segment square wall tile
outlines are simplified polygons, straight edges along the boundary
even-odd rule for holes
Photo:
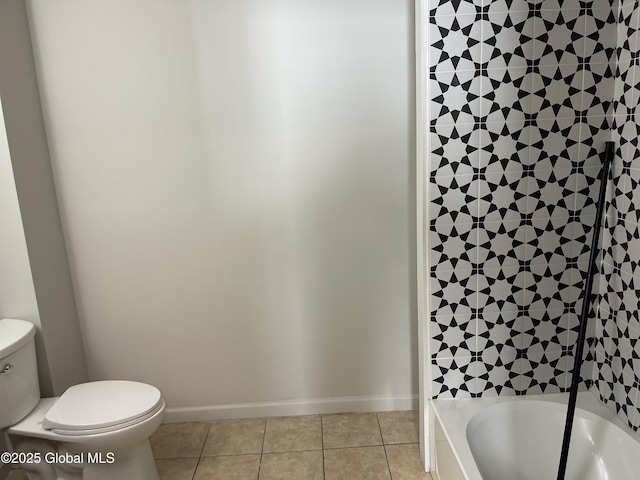
[[[478,247],[477,266],[490,269],[495,269],[503,267],[517,267],[526,259],[525,248],[527,226],[523,224],[521,220],[504,220],[506,221],[480,223],[477,229],[478,235],[477,239],[478,243]]]
[[[567,333],[567,329],[568,325],[565,324],[568,318],[564,314],[564,310],[544,310],[542,311],[530,310],[527,315],[522,315],[522,341],[521,350],[529,354],[536,354],[554,351],[561,351],[566,347]]]
[[[478,355],[476,365],[476,393],[482,396],[515,395],[516,389],[513,383],[513,377],[512,372],[518,356],[518,350],[514,347],[506,343],[491,343]]]
[[[514,367],[514,372],[519,378],[518,393],[523,394],[558,393],[564,391],[566,374],[568,369],[566,356],[560,351],[550,351],[548,352],[527,352],[522,354],[518,359]]]
[[[430,63],[432,72],[439,72],[455,70],[475,70],[481,63],[481,34],[476,23],[476,17],[475,13],[457,13],[453,15],[438,15],[430,17],[429,34],[430,45],[429,50]]]
[[[480,152],[479,148],[480,138],[480,124],[457,124],[433,126],[430,130],[431,153],[430,172],[446,175],[473,174],[480,161]]]
[[[476,308],[477,300],[477,278],[475,270],[464,269],[464,270],[433,272],[431,274],[430,290],[432,314],[435,316],[447,315],[451,312],[468,313]]]
[[[527,238],[527,252],[526,256],[532,265],[557,264],[566,266],[571,259],[572,251],[572,243],[574,232],[574,225],[570,217],[566,216],[546,217],[540,217],[534,216],[531,221],[532,229],[528,232],[532,235]]]
[[[608,128],[600,133],[603,135],[611,134],[609,130],[610,126],[608,119],[602,117],[613,115],[613,105],[615,82],[614,74],[615,64],[610,57],[612,53],[608,52],[599,56],[608,63],[601,64],[589,62],[580,65],[584,83],[581,90],[582,96],[582,101],[580,106],[582,117],[596,117],[600,119],[601,125],[605,120]],[[600,52],[596,52],[592,56],[598,56]],[[586,137],[583,131],[582,139]],[[586,56],[590,55],[585,51]]]
[[[489,69],[508,67],[522,67],[527,65],[530,54],[526,48],[526,42],[522,42],[522,36],[531,37],[533,25],[529,20],[528,9],[518,9],[517,5],[522,6],[522,3],[514,2],[517,8],[505,10],[499,7],[499,3],[495,5],[491,1],[487,13],[483,15],[481,55],[483,67]]]
[[[483,269],[478,272],[478,280],[477,309],[480,315],[485,317],[484,310],[495,311],[505,304],[509,306],[516,306],[522,304],[524,295],[520,285],[518,283],[519,267],[506,266],[501,268],[489,268]]]
[[[528,305],[535,302],[540,302],[543,304],[548,304],[554,301],[562,301],[566,307],[571,307],[576,300],[576,295],[578,291],[571,282],[571,271],[566,269],[564,264],[532,264],[530,270],[532,277],[529,282],[525,285],[525,293],[524,304]]]
[[[504,345],[518,349],[521,348],[517,344],[522,321],[518,310],[491,308],[486,308],[482,313],[478,320],[478,329],[477,350],[478,354],[495,345]],[[497,304],[493,306],[497,307]]]
[[[578,65],[584,56],[585,48],[586,20],[580,9],[552,9],[542,8],[540,17],[534,27],[536,38],[540,40],[535,46],[534,51],[535,59],[540,61],[540,65],[552,65],[557,63],[572,64]]]
[[[474,70],[453,70],[444,72],[432,73],[430,77],[431,92],[430,107],[431,122],[437,131],[447,125],[459,125],[468,124],[472,125],[480,119],[480,104],[481,94],[480,90],[481,78],[478,72]]]
[[[536,171],[571,171],[573,159],[578,158],[581,125],[579,116],[572,117],[547,117],[535,119],[531,131],[530,164],[534,166]],[[539,100],[536,112],[545,107],[548,101]],[[535,92],[543,97],[534,96],[534,98],[544,98],[544,92],[539,89]],[[544,176],[540,174],[538,181],[545,181]],[[533,71],[532,75],[540,75]]]
[[[501,212],[512,211],[522,215],[526,212],[527,206],[527,181],[522,175],[521,171],[515,171],[496,173],[488,173],[480,177],[478,184],[479,206],[478,217],[483,221],[488,221],[487,218],[497,220],[491,215],[496,211]]]
[[[478,188],[478,183],[476,178],[472,175],[442,176],[436,173],[430,180],[430,186],[429,193],[430,197],[429,210],[430,218],[434,218],[447,217],[451,219],[451,223],[473,223],[477,220],[478,212],[477,208]]]
[[[507,106],[503,106],[490,110],[486,117],[486,123],[482,125],[480,140],[485,139],[480,144],[479,173],[496,174],[512,171],[519,171],[522,175],[523,165],[528,164],[530,137],[530,130],[523,112],[524,108],[516,98],[520,91],[519,87],[505,80],[496,85],[500,90],[496,91],[494,100],[497,105],[500,101],[499,95],[505,97],[513,97],[511,103],[505,102]],[[487,75],[496,74],[492,69]],[[509,80],[514,80],[509,76]]]
[[[544,82],[545,87],[544,92],[544,107],[537,113],[537,119],[561,117],[578,117],[583,112],[585,108],[583,104],[583,88],[584,68],[579,64],[571,64],[562,63],[542,65],[539,68],[539,72]]]
[[[454,270],[462,263],[467,263],[469,268],[473,268],[478,262],[478,230],[474,224],[455,223],[432,226],[429,232],[430,258],[431,271],[447,269]]]
[[[469,398],[476,393],[475,372],[475,364],[472,363],[471,357],[462,357],[460,358],[437,358],[432,360],[431,368],[432,376],[432,390],[433,398]]]
[[[446,358],[467,356],[471,356],[476,350],[476,342],[477,322],[476,317],[469,313],[467,314],[461,314],[437,316],[432,317],[431,322],[431,355],[435,358]]]

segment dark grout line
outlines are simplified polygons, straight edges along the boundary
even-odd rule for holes
[[[261,448],[259,465],[258,472],[256,480],[259,480],[262,463],[264,452],[264,447],[266,436],[268,420],[266,417],[264,420],[264,426],[263,439]]]
[[[384,444],[380,443],[381,444],[376,444],[360,445],[352,446],[332,447],[323,449],[323,451],[342,450],[348,449],[365,448],[384,446]]]
[[[385,446],[408,445],[412,445],[419,444],[419,442],[417,441],[409,441],[407,442],[389,443],[384,443]]]
[[[386,446],[416,445],[420,442],[404,442],[402,443],[392,443],[382,444],[384,443],[351,446],[331,447],[325,447],[313,449],[287,450],[268,452],[263,452],[262,455],[268,455],[286,453],[313,452],[350,449]],[[261,454],[258,452],[249,452],[245,453],[222,454],[210,455],[191,456],[177,457],[155,458],[155,460],[168,460],[193,459],[223,457],[230,457],[254,455]]]
[[[323,480],[326,480],[325,461],[325,457],[324,452],[325,454],[324,441],[324,434],[323,421],[323,417],[324,416],[320,415],[321,436],[322,460],[322,476]]]
[[[363,413],[375,413],[381,441],[381,443],[362,445],[346,446],[326,448],[324,441],[324,417],[335,414],[304,415],[304,417],[320,417],[321,439],[321,449],[288,450],[280,452],[268,452],[272,454],[321,451],[322,455],[322,479],[326,480],[325,452],[333,450],[341,450],[382,446],[384,450],[387,467],[390,478],[393,478],[391,471],[386,447],[390,445],[414,445],[420,442],[411,441],[396,443],[386,443],[384,437],[379,416],[379,412],[360,412]],[[264,426],[262,443],[260,452],[252,453],[243,453],[220,455],[203,455],[205,447],[211,435],[211,427],[218,421],[202,423],[209,423],[209,429],[208,429],[198,457],[175,457],[178,458],[197,458],[196,466],[190,480],[195,480],[196,474],[203,459],[207,457],[229,457],[260,454],[259,466],[256,480],[259,480],[263,461],[265,455],[264,446],[265,448],[268,419],[273,417],[259,418],[264,421]],[[259,420],[257,418],[249,420]],[[159,461],[165,459],[155,459]]]
[[[208,429],[207,428],[207,433],[203,442],[201,449],[200,454],[196,463],[196,467],[195,468],[192,476],[192,480],[196,479],[195,478],[196,473],[200,464],[201,458],[202,460],[203,455],[202,455],[210,433],[213,423],[211,422]]]
[[[378,425],[382,443],[383,443],[383,447],[385,455],[385,459],[386,461],[389,474],[389,476],[392,480],[392,475],[390,467],[386,449],[386,446],[384,442],[384,438],[381,427],[379,417],[377,412],[376,414],[376,418]]]
[[[269,455],[287,453],[295,453],[304,452],[321,451],[321,449],[306,449],[304,450],[290,450],[270,452],[266,452],[260,453],[261,452],[243,453],[226,454],[208,455],[202,457],[204,458],[208,458],[229,457],[245,456],[254,455],[262,455],[260,456]],[[188,457],[191,458],[196,458],[194,457]]]

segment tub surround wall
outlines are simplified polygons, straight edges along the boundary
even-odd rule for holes
[[[595,325],[595,360],[593,373],[594,387],[602,400],[618,413],[619,417],[636,431],[640,426],[640,217],[640,146],[638,140],[640,129],[639,105],[640,95],[640,12],[638,2],[622,0],[618,21],[618,64],[616,69],[613,126],[613,138],[618,147],[608,187],[607,196],[608,201],[603,232],[603,248],[601,252],[599,310]]]
[[[596,180],[600,165],[598,154],[611,135],[610,124],[614,82],[617,5],[612,7],[607,0],[453,2],[442,0],[430,3],[430,126],[431,150],[429,179],[431,344],[434,398],[545,393],[563,391],[569,386],[581,293],[595,208]],[[591,365],[587,360],[583,376],[590,379]]]

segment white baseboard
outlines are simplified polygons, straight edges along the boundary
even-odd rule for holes
[[[405,410],[418,409],[418,395],[381,395],[379,396],[344,397],[303,400],[297,400],[218,405],[191,407],[168,407],[165,412],[164,423],[223,420],[233,419],[322,414],[357,412],[371,412]]]

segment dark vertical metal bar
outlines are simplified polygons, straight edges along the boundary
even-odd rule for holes
[[[599,239],[608,178],[610,165],[614,155],[614,142],[606,142],[604,154],[596,216],[592,237],[588,269],[583,294],[583,300],[580,319],[579,332],[576,347],[568,407],[559,467],[557,480],[564,480],[566,471],[572,429],[578,391],[584,346],[586,339],[587,326],[593,280],[596,270],[597,247]]]

